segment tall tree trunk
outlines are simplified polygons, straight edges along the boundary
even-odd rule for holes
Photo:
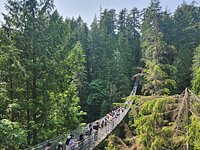
[[[9,69],[9,91],[10,99],[13,103],[13,85],[12,72],[10,68]],[[12,113],[14,113],[12,109],[11,111],[11,121],[13,121],[14,123],[15,117],[14,119],[14,114]],[[12,65],[11,61],[10,63],[10,67]]]
[[[32,83],[32,96],[33,104],[36,100],[37,96],[36,90],[37,86],[36,83],[37,77],[36,62],[36,54],[34,46],[34,40],[33,43],[33,52],[32,56],[33,64],[32,76],[33,74]],[[37,142],[37,131],[34,127],[33,132],[33,144],[36,144]],[[36,122],[34,123],[38,122],[36,120],[36,115],[34,111],[33,116],[33,120]]]
[[[29,108],[30,110],[29,105],[29,85],[28,87],[29,84],[27,80],[26,85],[26,99],[28,106],[26,110],[27,114],[27,132],[28,130],[27,141],[28,145],[32,144],[31,143],[31,130],[30,132],[31,128],[30,122],[31,120],[30,112]]]

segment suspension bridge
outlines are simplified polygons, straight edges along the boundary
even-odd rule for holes
[[[91,150],[98,146],[120,123],[124,118],[127,114],[131,107],[132,103],[131,99],[130,101],[126,101],[124,104],[123,110],[120,110],[120,113],[115,117],[106,125],[98,130],[93,132],[91,135],[85,136],[84,135],[84,140],[80,141],[77,141],[75,140],[75,143],[67,148],[65,148],[65,142],[69,134],[64,135],[56,137],[56,138],[38,144],[32,147],[25,149],[26,150],[42,150],[46,148],[47,143],[51,143],[51,149],[54,150],[60,141],[61,143],[62,141],[63,148],[67,150]],[[80,128],[79,128],[70,133],[71,134],[75,137],[73,138],[76,139],[78,139],[81,134],[85,134],[85,133],[88,128],[88,126]],[[135,81],[133,88],[130,94],[131,95],[136,95],[136,93],[139,81],[139,79],[138,77]],[[103,120],[101,119],[105,119],[105,116],[97,120],[100,122]],[[94,122],[90,123],[93,125],[96,123]]]

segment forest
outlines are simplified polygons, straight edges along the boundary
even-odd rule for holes
[[[156,150],[177,149],[184,150],[186,146],[188,149],[200,150],[200,28],[200,5],[194,1],[190,4],[184,2],[172,13],[160,7],[160,0],[152,0],[148,7],[142,10],[135,8],[129,11],[125,8],[118,12],[114,9],[99,10],[99,15],[95,15],[92,25],[88,26],[81,17],[75,18],[63,18],[56,9],[53,0],[7,0],[5,7],[7,12],[2,14],[4,19],[0,27],[0,149],[23,149],[75,129],[85,123],[89,123],[103,116],[112,110],[115,103],[121,103],[131,98],[134,102],[125,124],[130,128],[132,142],[124,140],[126,144],[138,150]],[[138,97],[127,97],[132,89],[136,76],[140,76],[140,83],[137,93]],[[119,143],[117,144],[112,141],[116,136],[109,138],[106,146],[108,150],[120,150]],[[182,134],[187,129],[189,135]],[[175,126],[178,117],[179,127]],[[177,95],[183,99],[179,99]]]

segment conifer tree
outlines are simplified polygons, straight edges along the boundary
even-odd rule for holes
[[[115,10],[105,10],[105,11],[101,13],[100,19],[98,24],[96,17],[94,20],[91,26],[91,31],[89,37],[89,46],[90,44],[89,53],[90,57],[89,55],[90,76],[92,80],[90,81],[90,85],[94,85],[91,83],[103,83],[105,88],[104,91],[106,91],[106,93],[109,93],[109,97],[107,98],[106,103],[111,104],[114,99],[115,87],[114,80],[113,82],[115,71],[114,73],[115,66],[113,66],[113,57],[114,51],[116,48],[116,36],[115,31],[116,27],[115,22],[116,24],[116,17]],[[87,97],[92,97],[89,95],[93,95],[94,94],[89,92]],[[103,99],[101,103],[102,105],[104,100]]]
[[[85,63],[84,52],[79,42],[77,42],[74,48],[67,53],[64,59],[65,60],[60,61],[58,68],[59,74],[58,73],[59,79],[63,82],[57,83],[60,85],[56,87],[60,89],[57,90],[59,91],[51,92],[51,98],[53,102],[52,105],[56,108],[52,114],[50,116],[50,121],[53,125],[54,126],[50,126],[51,130],[56,132],[51,134],[53,134],[53,135],[57,134],[59,135],[71,129],[75,129],[81,122],[81,115],[83,115],[83,111],[82,113],[81,108],[79,105],[80,99],[78,96],[78,88],[80,85],[84,76],[85,72],[85,68],[84,63]]]
[[[77,55],[72,55],[69,51],[75,44],[70,44],[67,39],[72,37],[68,24],[63,21],[57,11],[51,14],[53,7],[53,1],[49,0],[41,1],[34,0],[18,1],[13,2],[9,0],[6,6],[9,14],[4,14],[5,22],[3,26],[4,34],[10,38],[13,43],[6,43],[5,51],[9,61],[2,64],[8,63],[12,70],[8,68],[3,68],[6,74],[11,73],[2,80],[4,81],[8,81],[8,97],[10,101],[10,120],[16,121],[20,122],[26,131],[27,135],[27,144],[30,145],[46,140],[77,126],[80,121],[79,115],[81,114],[80,107],[78,104],[79,100],[77,96],[77,92],[83,78],[84,70],[80,64],[84,63],[82,48],[78,43],[74,50]],[[59,113],[64,114],[68,112],[67,110],[71,111],[70,116],[63,115],[59,120],[64,120],[62,124],[54,117]],[[68,109],[59,109],[59,103],[65,105],[69,100],[71,104]],[[71,72],[66,70],[66,68],[71,66]],[[74,56],[73,60],[69,62],[69,57]],[[66,62],[66,58],[68,61],[64,66],[62,62]],[[66,84],[62,82],[66,80]],[[70,65],[75,65],[74,67]]]
[[[200,46],[198,47],[197,47],[194,53],[193,64],[192,68],[193,72],[192,87],[193,91],[197,94],[199,94],[200,92]]]
[[[130,90],[131,84],[131,78],[134,73],[134,68],[139,62],[140,57],[140,53],[139,40],[140,36],[138,32],[139,28],[139,11],[135,8],[128,14],[128,13],[125,9],[120,12],[118,22],[118,43],[117,50],[115,50],[115,57],[114,61],[116,61],[115,63],[116,68],[115,72],[119,75],[115,75],[116,77],[115,81],[117,84],[118,93],[118,97],[122,97],[126,95],[127,95]]]
[[[26,110],[23,116],[19,117],[26,118],[23,123],[27,126],[28,134],[28,144],[36,143],[38,139],[37,133],[39,132],[41,118],[44,114],[40,112],[41,95],[40,90],[43,90],[39,86],[39,80],[44,69],[41,64],[42,55],[40,50],[41,42],[43,37],[41,33],[45,28],[45,24],[47,16],[53,7],[53,3],[49,0],[44,2],[39,2],[35,0],[33,1],[28,0],[26,1],[16,1],[14,2],[9,0],[6,6],[9,14],[4,17],[6,20],[5,28],[7,28],[10,30],[14,29],[18,32],[15,35],[16,43],[16,47],[22,51],[20,59],[22,65],[25,71],[26,75],[24,78],[20,78],[19,80],[23,86],[22,93],[20,93],[20,99],[22,99],[22,105],[26,106],[24,110]]]
[[[89,66],[88,64],[89,70],[89,82],[90,82],[95,79],[100,78],[101,74],[101,72],[103,69],[103,61],[102,59],[103,55],[102,50],[104,46],[103,47],[102,36],[100,33],[98,21],[96,15],[91,25],[91,29],[89,33],[89,37],[88,39],[89,43],[88,60]]]
[[[141,44],[143,51],[144,56],[143,57],[145,61],[145,78],[146,82],[143,87],[143,93],[146,94],[153,94],[157,95],[164,94],[169,94],[170,92],[170,86],[174,86],[175,85],[175,81],[171,79],[167,71],[171,69],[173,67],[168,66],[166,63],[166,59],[167,59],[164,54],[165,54],[168,47],[164,41],[163,40],[163,34],[160,30],[159,25],[159,20],[161,16],[161,9],[159,5],[159,1],[157,0],[152,0],[151,3],[150,7],[148,7],[144,14],[144,17],[142,27],[142,35],[141,39],[142,43]]]
[[[174,46],[175,44],[177,51],[177,55],[174,64],[178,70],[177,75],[176,73],[177,81],[177,85],[178,89],[177,89],[179,93],[185,89],[185,87],[189,87],[190,86],[191,78],[191,73],[192,61],[194,53],[195,48],[199,45],[200,39],[200,31],[198,27],[200,21],[199,16],[200,12],[198,7],[194,5],[196,3],[193,3],[189,5],[185,3],[184,3],[178,7],[174,14],[174,38],[173,36],[174,42]]]
[[[140,65],[141,54],[140,41],[140,33],[139,33],[141,26],[141,14],[137,8],[133,8],[128,15],[127,20],[127,30],[128,34],[127,37],[129,37],[130,46],[131,44],[132,48],[130,49],[133,49],[134,61],[133,65],[138,66]]]
[[[14,32],[4,32],[4,30],[0,28],[0,98],[1,102],[0,109],[1,114],[0,115],[0,133],[1,131],[0,140],[0,147],[4,149],[21,149],[25,148],[26,144],[26,132],[21,123],[21,120],[17,119],[20,118],[20,110],[22,107],[18,97],[15,96],[16,92],[23,89],[16,85],[19,83],[17,80],[20,76],[24,76],[24,70],[21,65],[19,60],[20,50],[19,50],[14,46],[14,42],[11,36],[13,36]]]

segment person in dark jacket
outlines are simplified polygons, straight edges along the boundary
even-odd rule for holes
[[[66,149],[68,149],[70,147],[69,144],[71,136],[68,136],[65,143]]]
[[[92,133],[93,128],[92,130],[92,126],[91,122],[88,126],[88,128],[85,134],[85,135],[90,136]]]
[[[57,145],[57,150],[64,150],[62,143],[63,142],[59,142],[58,147]]]
[[[84,139],[84,135],[82,134],[80,134],[79,139],[79,141],[83,141]]]
[[[94,141],[95,141],[99,138],[98,135],[98,131],[100,127],[101,129],[99,121],[95,121],[97,122],[93,125],[93,129],[95,130],[94,135]]]

